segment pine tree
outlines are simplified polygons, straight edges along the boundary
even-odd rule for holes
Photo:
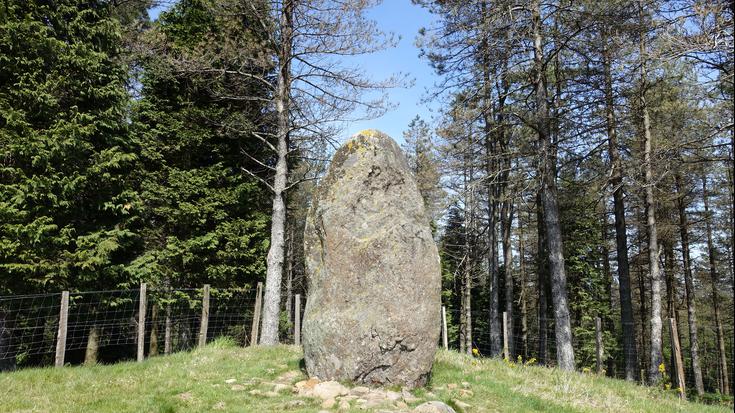
[[[403,146],[410,168],[413,172],[417,182],[419,190],[423,198],[425,208],[433,227],[440,218],[443,211],[442,201],[445,194],[441,188],[439,164],[431,136],[428,124],[417,115],[409,124],[407,129],[403,134],[406,142]]]
[[[151,51],[166,47],[167,54],[147,53],[140,56],[142,69],[140,99],[135,108],[135,132],[141,148],[140,167],[137,173],[141,208],[137,222],[142,238],[141,252],[130,267],[134,277],[129,281],[146,280],[162,287],[200,287],[204,282],[220,287],[254,285],[265,273],[265,254],[267,250],[268,196],[255,178],[244,172],[242,168],[256,169],[259,165],[250,159],[264,153],[264,144],[251,134],[263,128],[264,103],[256,98],[268,92],[255,81],[243,82],[241,77],[227,76],[224,72],[231,69],[259,73],[267,69],[246,59],[238,60],[238,53],[257,50],[259,41],[256,23],[244,16],[229,18],[210,13],[211,4],[203,0],[187,0],[178,3],[169,11],[163,13],[146,36]],[[201,52],[219,42],[230,47],[224,52],[229,59],[222,57],[214,61],[212,71],[200,71],[190,67],[180,68],[173,59]],[[222,99],[224,91],[234,96],[253,96],[252,100]]]
[[[66,288],[89,289],[112,287],[122,281],[124,265],[137,235],[130,229],[128,218],[138,209],[129,179],[129,172],[136,158],[128,131],[126,71],[120,60],[120,26],[110,15],[109,2],[65,0],[50,2],[33,0],[20,2],[4,2],[0,9],[0,143],[3,155],[0,185],[0,293],[22,293],[59,290]]]

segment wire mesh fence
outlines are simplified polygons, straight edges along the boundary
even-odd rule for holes
[[[66,318],[64,345],[61,359],[72,364],[87,362],[112,362],[135,359],[138,351],[138,343],[142,336],[145,355],[156,355],[192,349],[198,344],[202,326],[203,289],[184,289],[146,290],[143,311],[144,329],[140,330],[141,312],[141,290],[114,290],[73,292],[69,294]],[[57,344],[59,340],[62,293],[18,296],[0,296],[0,371],[24,367],[51,365],[58,356]],[[227,335],[243,346],[250,345],[256,295],[255,288],[208,289],[208,305],[205,342]]]
[[[193,349],[201,342],[200,335],[205,333],[204,343],[225,335],[243,346],[251,345],[256,316],[257,289],[250,287],[217,289],[202,288],[145,290],[145,307],[140,307],[142,290],[116,290],[73,292],[69,294],[65,346],[62,350],[62,363],[108,363]],[[0,297],[0,371],[24,367],[51,365],[58,360],[62,293]],[[648,344],[644,325],[636,321],[629,329],[640,334],[634,341],[635,366],[626,366],[624,355],[631,350],[622,348],[627,341],[621,339],[621,325],[601,322],[598,337],[597,328],[589,325],[595,317],[586,316],[586,324],[573,333],[573,345],[577,367],[584,371],[596,372],[599,352],[602,373],[612,377],[623,378],[632,373],[637,381],[645,382],[650,368]],[[552,367],[556,365],[556,344],[553,318],[544,318],[534,314],[523,323],[517,315],[507,323],[510,361],[545,365]],[[471,313],[470,346],[466,345],[467,339],[461,311],[455,308],[446,308],[448,348],[460,350],[482,357],[502,355],[504,329],[501,324],[495,333],[491,328],[487,309],[473,309]],[[298,343],[294,333],[295,316],[303,317],[306,300],[289,297],[292,301],[290,314],[284,314],[281,326],[283,342]],[[678,385],[673,375],[675,367],[672,338],[668,320],[664,320],[662,333],[664,373],[674,386]],[[686,388],[692,389],[696,379],[691,368],[688,337],[680,328],[678,335]],[[713,341],[716,334],[713,328],[703,327],[700,331],[702,365],[716,365],[717,349],[705,346]],[[717,389],[723,374],[717,369],[703,369],[703,379],[708,389]],[[732,384],[733,364],[730,358],[726,374]],[[728,335],[727,349],[732,349],[732,337]],[[142,317],[145,328],[139,328]],[[205,301],[209,307],[203,311]],[[501,341],[494,343],[494,336]],[[143,346],[138,345],[142,338]]]
[[[674,389],[679,386],[675,374],[674,346],[669,319],[663,318],[662,323],[662,359],[660,365],[651,366],[650,357],[648,325],[637,321],[628,326],[636,333],[632,348],[635,358],[631,366],[626,366],[625,354],[632,350],[624,348],[626,341],[622,339],[622,327],[619,320],[614,325],[600,319],[600,356],[601,374],[620,379],[626,379],[626,368],[633,370],[633,380],[647,384],[650,370],[655,369],[663,373],[663,383],[667,383]],[[556,344],[553,318],[544,318],[529,314],[524,327],[519,315],[506,324],[512,326],[508,339],[510,361],[545,365],[551,367],[556,367]],[[500,341],[493,346],[493,334],[489,324],[490,315],[487,309],[472,309],[471,314],[471,347],[467,347],[462,313],[459,309],[445,308],[449,350],[464,351],[479,357],[504,357],[502,350],[504,329],[502,325],[502,312],[497,333]],[[597,365],[597,338],[594,315],[586,315],[584,323],[578,322],[572,340],[576,365],[579,371],[595,373]],[[699,326],[700,336],[700,360],[705,390],[716,393],[721,386],[722,374],[718,368],[706,368],[706,366],[717,366],[718,349],[714,348],[716,332],[713,327]],[[684,320],[679,322],[676,333],[683,371],[685,388],[691,392],[695,387],[695,377],[692,363],[689,339]],[[731,384],[733,379],[732,341],[726,341],[727,375]],[[710,343],[708,348],[702,343]],[[728,328],[729,338],[732,329]]]

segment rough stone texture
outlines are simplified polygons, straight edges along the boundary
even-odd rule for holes
[[[454,409],[448,405],[440,401],[429,401],[417,406],[414,410],[415,413],[457,413]]]
[[[425,384],[430,374],[440,332],[440,264],[421,196],[401,150],[391,138],[380,132],[370,130],[358,133],[336,152],[328,172],[315,194],[305,228],[305,248],[309,288],[303,323],[303,343],[307,372],[324,380],[350,380],[361,383],[415,387]]]
[[[332,399],[338,396],[345,395],[349,393],[348,389],[339,383],[335,381],[325,381],[317,384],[312,391],[313,396],[323,399],[323,400]]]

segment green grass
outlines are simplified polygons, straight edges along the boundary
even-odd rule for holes
[[[191,412],[214,411],[253,412],[315,412],[320,410],[320,401],[299,398],[287,391],[271,397],[250,394],[250,390],[266,391],[273,387],[266,384],[285,372],[299,370],[302,355],[299,348],[291,346],[240,348],[226,341],[219,341],[193,352],[149,359],[142,363],[130,362],[99,366],[31,369],[0,374],[0,412]],[[471,405],[469,412],[537,411],[560,412],[690,412],[732,412],[732,406],[710,406],[679,401],[674,394],[621,381],[577,373],[566,373],[548,368],[511,365],[499,360],[481,360],[450,352],[439,352],[429,387],[413,393],[422,400],[441,400],[457,407],[457,400]],[[462,382],[467,382],[473,395],[461,394]],[[233,378],[241,387],[237,391],[224,382]],[[300,371],[294,381],[303,380],[306,376]],[[303,400],[303,405],[293,405],[294,400]],[[447,384],[458,384],[457,388],[449,389]]]

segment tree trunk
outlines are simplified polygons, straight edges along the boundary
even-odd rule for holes
[[[167,304],[166,307],[165,319],[164,330],[164,354],[169,355],[172,351],[172,324],[170,304]]]
[[[487,261],[490,285],[489,298],[490,303],[489,314],[490,340],[490,357],[499,357],[502,352],[502,333],[500,313],[500,286],[497,243],[497,202],[495,199],[495,184],[488,184],[489,197],[488,208],[488,254]]]
[[[555,186],[548,182],[543,192],[548,247],[549,251],[549,263],[552,298],[554,312],[557,362],[560,369],[565,370],[573,370],[575,366],[572,342],[572,335],[567,301],[566,278],[561,236],[561,232]],[[549,181],[553,181],[552,177]]]
[[[473,217],[474,195],[472,184],[474,172],[471,162],[471,158],[470,151],[473,146],[473,140],[472,131],[470,131],[468,142],[468,148],[465,149],[464,156],[463,174],[464,194],[464,239],[465,243],[464,248],[464,257],[462,262],[463,266],[461,312],[460,351],[468,354],[472,354],[472,326],[471,303],[472,273],[472,251],[473,245],[472,238],[474,231]]]
[[[538,360],[540,365],[547,365],[548,337],[548,316],[547,312],[548,304],[547,296],[548,272],[548,255],[546,239],[546,232],[544,228],[544,217],[540,189],[536,197],[537,225],[537,252],[538,300],[537,304],[538,322]]]
[[[720,392],[723,394],[730,394],[730,388],[723,329],[720,313],[718,289],[719,278],[717,274],[715,252],[713,244],[712,230],[711,226],[712,216],[709,209],[709,204],[707,188],[707,177],[703,174],[702,181],[703,199],[707,239],[707,245],[709,264],[709,270],[712,286],[712,299],[714,314],[718,354],[719,374]]]
[[[667,318],[673,319],[678,327],[678,313],[676,303],[676,277],[675,279],[676,268],[674,256],[674,250],[673,243],[669,240],[665,240],[663,244],[664,260],[665,264],[664,271],[666,286],[667,306],[666,308]],[[670,367],[669,371],[671,372],[672,385],[676,388],[681,385],[677,382],[678,378],[676,374],[674,374],[675,359],[675,355],[672,349],[669,363]],[[677,337],[680,343],[680,337]],[[677,327],[677,335],[679,329]]]
[[[511,235],[513,216],[513,202],[509,199],[504,199],[501,210],[501,230],[502,246],[504,258],[505,292],[505,299],[506,303],[505,310],[507,314],[507,330],[502,333],[508,335],[508,349],[509,359],[513,360],[515,356],[514,334],[513,323],[513,305],[514,301],[513,292],[513,267],[512,258]],[[505,193],[505,197],[509,196]]]
[[[664,271],[666,286],[667,305],[666,308],[667,318],[677,318],[676,305],[676,288],[674,252],[673,242],[667,240],[662,242],[664,257],[664,262],[665,264]]]
[[[157,356],[159,354],[158,333],[158,316],[159,308],[158,304],[153,304],[151,308],[151,326],[149,346],[149,357]]]
[[[527,294],[526,285],[527,281],[526,277],[525,258],[525,246],[523,226],[523,222],[521,218],[520,209],[519,211],[518,229],[519,239],[518,247],[519,249],[519,283],[520,291],[518,297],[521,314],[520,324],[521,322],[521,353],[523,360],[527,360],[529,356],[528,349],[528,333],[527,310]]]
[[[465,330],[464,339],[464,349],[466,353],[471,355],[473,347],[472,320],[472,296],[471,292],[472,288],[473,245],[474,223],[474,189],[471,183],[474,172],[469,158],[469,154],[466,153],[469,169],[469,176],[465,184],[465,189],[467,196],[465,206],[465,257],[463,271],[463,283],[464,287],[463,294],[463,312]],[[470,133],[469,146],[472,149],[473,141]]]
[[[617,140],[617,127],[614,106],[614,98],[612,85],[611,64],[610,52],[607,46],[607,38],[605,38],[603,53],[603,63],[605,83],[606,123],[611,172],[610,183],[613,189],[613,204],[615,221],[617,266],[619,289],[623,352],[625,363],[625,379],[629,381],[635,381],[638,374],[638,358],[636,350],[635,333],[628,252],[628,245],[625,218],[625,211],[622,166]]]
[[[99,342],[99,331],[97,326],[92,326],[89,331],[88,338],[86,346],[84,365],[93,365],[97,364],[98,360]]]
[[[464,271],[462,277],[459,283],[461,285],[460,298],[459,325],[459,353],[466,353],[466,338],[467,330],[465,313],[466,309],[466,298],[465,294]]]
[[[611,272],[610,265],[608,245],[608,228],[607,223],[606,212],[603,208],[603,215],[602,219],[603,223],[602,240],[602,261],[604,274],[607,281],[606,286],[607,286],[606,291],[610,308],[609,316],[605,317],[606,326],[614,338],[615,336],[615,324],[612,316],[615,312],[615,304],[613,294],[613,288],[614,280]],[[607,357],[606,361],[607,365],[606,371],[606,375],[610,377],[615,377],[615,365],[613,357]]]
[[[464,349],[466,353],[471,355],[473,347],[472,328],[471,297],[472,279],[471,274],[470,257],[467,255],[464,270],[464,286],[463,295],[464,341]]]
[[[540,177],[541,191],[549,259],[549,265],[555,323],[556,351],[558,367],[563,370],[571,370],[575,368],[570,319],[567,298],[566,277],[560,224],[556,184],[556,157],[553,153],[552,143],[550,137],[549,116],[547,103],[546,86],[543,74],[543,58],[540,9],[539,1],[534,1],[533,7],[534,62],[537,127],[541,157],[540,166]]]
[[[493,115],[487,114],[489,109],[485,108],[485,137],[487,186],[488,200],[488,227],[487,232],[488,244],[487,261],[489,288],[489,316],[490,338],[490,357],[499,357],[502,351],[502,333],[500,313],[500,285],[498,259],[497,224],[498,207],[497,194],[497,185],[493,177],[497,174],[494,160],[495,152],[490,123]],[[490,100],[490,96],[486,96],[486,101]]]
[[[267,258],[267,268],[260,341],[261,345],[276,345],[279,341],[279,329],[281,286],[284,259],[286,211],[284,199],[288,172],[287,166],[288,144],[290,125],[289,119],[290,107],[291,64],[293,33],[293,4],[292,0],[285,0],[281,12],[280,21],[281,35],[279,55],[279,64],[278,81],[275,102],[277,117],[277,158],[273,188],[273,199],[270,246]]]
[[[731,244],[735,241],[735,168],[733,160],[733,156],[735,156],[735,135],[731,135],[731,152],[730,152],[727,170],[727,178],[729,197],[729,233]],[[730,248],[729,263],[730,279],[735,281],[735,256],[733,255],[735,252],[735,245]],[[735,360],[735,345],[733,345],[732,334],[730,336],[731,360]],[[735,282],[732,282],[731,285],[733,296],[735,298]],[[731,386],[731,394],[735,394],[735,386]],[[732,375],[730,383],[735,382]]]
[[[658,367],[662,362],[662,333],[661,300],[658,236],[656,219],[654,189],[655,184],[653,175],[652,154],[652,138],[650,128],[650,119],[646,100],[647,78],[647,61],[644,35],[641,34],[639,44],[640,48],[641,70],[640,74],[641,86],[639,98],[642,118],[642,136],[643,144],[644,164],[645,205],[648,241],[648,252],[649,270],[651,282],[650,350],[648,378],[651,385],[657,384],[661,379],[661,374]]]
[[[681,177],[677,174],[675,177],[677,196],[677,203],[679,218],[679,227],[682,249],[682,256],[685,284],[685,295],[687,306],[691,361],[696,390],[699,395],[704,395],[704,388],[699,355],[699,344],[697,328],[696,307],[695,309],[696,302],[691,265],[689,238],[688,235],[688,218],[686,213],[681,184]]]
[[[286,279],[286,296],[285,309],[287,316],[287,324],[290,326],[289,331],[289,343],[293,338],[294,331],[293,328],[294,324],[293,311],[293,243],[294,236],[293,231],[290,227],[289,236],[289,243],[287,260]]]
[[[647,334],[648,328],[647,330],[646,315],[649,313],[647,305],[646,294],[646,290],[643,265],[640,258],[643,254],[643,246],[639,243],[638,247],[639,255],[639,264],[637,265],[638,285],[639,294],[640,334],[640,344],[641,348],[640,355],[640,373],[647,373],[648,362],[645,357],[650,353],[647,350],[648,342],[647,338],[651,334]],[[637,378],[643,383],[645,384],[646,376],[642,374]],[[645,233],[645,228],[641,228],[641,233]]]

